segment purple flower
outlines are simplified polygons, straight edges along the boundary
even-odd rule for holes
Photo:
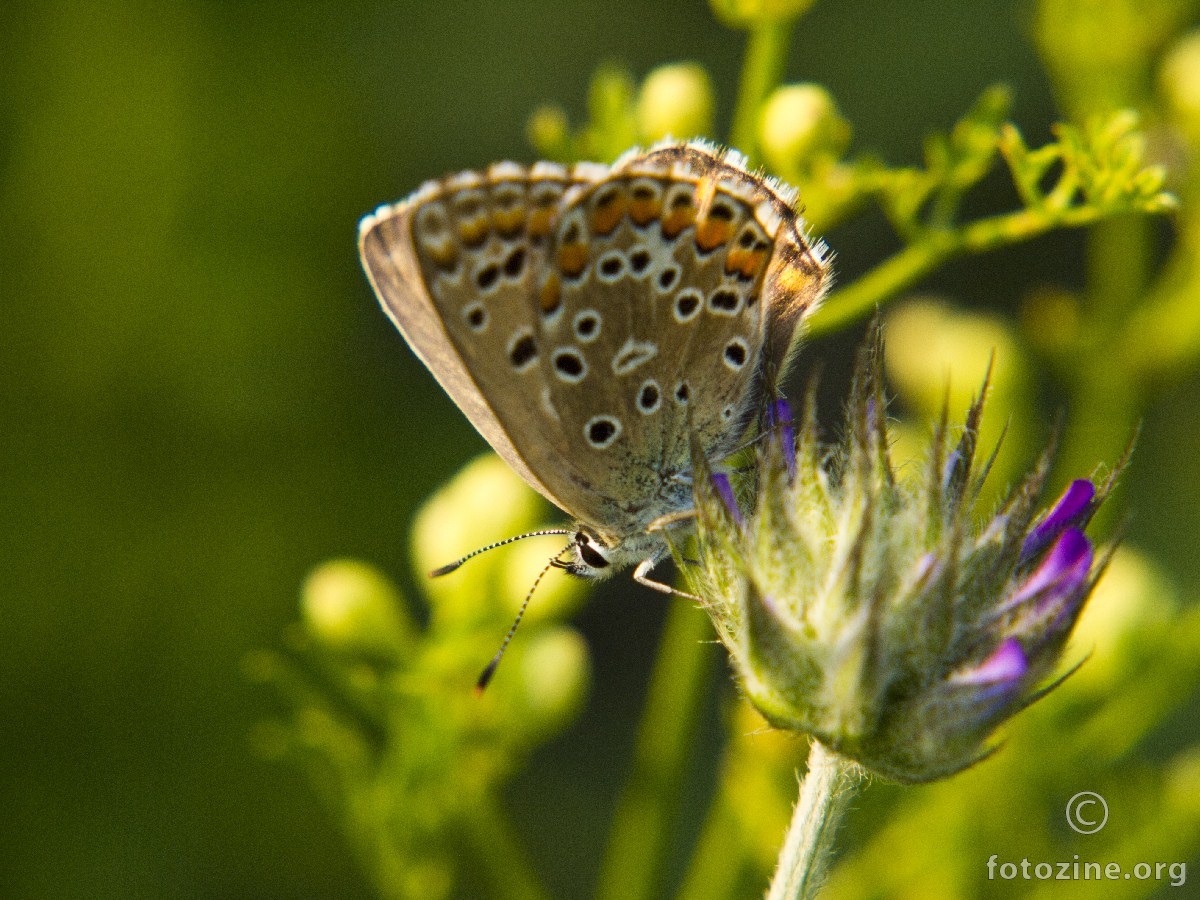
[[[740,528],[745,525],[744,517],[737,503],[732,486],[727,474],[723,473],[714,473],[711,477],[712,484],[727,510]]]
[[[772,398],[762,412],[763,437],[751,507],[742,510],[726,475],[710,475],[705,458],[696,456],[697,507],[705,526],[698,535],[695,584],[728,650],[747,697],[773,725],[806,733],[878,775],[904,782],[927,781],[953,774],[988,755],[994,728],[1049,690],[1076,620],[1098,575],[1093,546],[1083,530],[1125,463],[1102,486],[1075,480],[1055,503],[1039,507],[1049,456],[1016,484],[989,520],[978,510],[980,487],[989,467],[976,459],[985,388],[969,409],[960,432],[944,421],[936,428],[925,466],[896,470],[891,463],[878,348],[861,357],[841,439],[831,448],[819,442],[808,406],[794,431],[788,404]]]
[[[1019,681],[1029,669],[1029,661],[1019,641],[1010,637],[1001,642],[994,652],[976,667],[955,677],[955,681],[962,684],[989,685],[1000,683],[1008,684]]]
[[[1014,608],[1036,597],[1039,610],[1044,610],[1051,604],[1062,600],[1076,593],[1088,578],[1093,560],[1093,553],[1091,545],[1084,533],[1076,528],[1068,528],[1060,537],[1038,567],[1021,585],[1006,604],[1007,608]]]
[[[1095,487],[1089,480],[1077,479],[1070,484],[1056,503],[1035,527],[1026,538],[1021,552],[1021,562],[1025,563],[1032,559],[1067,529],[1073,527],[1081,527],[1086,524],[1085,517],[1091,512],[1091,505],[1095,495]]]
[[[778,439],[783,453],[789,480],[793,480],[796,474],[796,436],[790,404],[785,399],[775,399],[768,408],[768,423],[771,430],[778,429]]]

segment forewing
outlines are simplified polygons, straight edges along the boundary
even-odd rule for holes
[[[571,497],[561,475],[543,465],[546,458],[570,450],[558,423],[546,416],[540,397],[545,393],[538,341],[538,276],[563,192],[584,179],[600,177],[606,170],[593,167],[566,168],[541,163],[529,169],[506,163],[494,166],[485,173],[465,173],[428,184],[404,203],[382,208],[360,225],[360,251],[365,270],[386,312],[422,361],[491,446],[526,481],[555,504],[574,514],[564,496]]]

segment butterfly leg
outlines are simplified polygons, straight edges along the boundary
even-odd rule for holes
[[[682,591],[667,584],[653,579],[648,576],[660,559],[656,556],[651,556],[643,560],[638,564],[633,573],[633,578],[637,583],[664,594],[676,596],[701,604],[705,601],[697,595]]]
[[[696,518],[697,514],[696,509],[685,509],[665,514],[657,518],[650,522],[646,529],[649,532],[655,532],[664,530],[682,522],[690,521]]]

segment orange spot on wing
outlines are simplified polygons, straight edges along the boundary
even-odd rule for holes
[[[669,239],[674,239],[687,228],[695,222],[697,209],[690,201],[676,205],[663,216],[661,225],[663,236]]]
[[[588,262],[588,249],[583,243],[566,243],[559,248],[557,256],[558,267],[567,277],[574,278],[582,274]]]
[[[724,268],[725,274],[738,274],[745,279],[753,279],[758,275],[767,260],[766,251],[754,249],[748,250],[740,248],[735,248],[728,253]]]
[[[432,261],[440,268],[447,271],[452,271],[457,264],[458,254],[455,244],[449,239],[438,245],[426,248]]]
[[[552,207],[544,207],[533,210],[530,214],[528,220],[528,233],[531,238],[544,238],[549,234],[553,221],[554,211]]]
[[[525,224],[527,211],[523,205],[518,205],[508,209],[495,211],[492,217],[496,228],[500,235],[507,238],[513,237],[520,233]]]
[[[542,286],[539,293],[539,303],[542,313],[548,315],[557,310],[561,305],[561,283],[557,275],[551,273]]]
[[[651,191],[646,191],[640,194],[636,189],[629,203],[629,212],[631,220],[639,227],[644,227],[654,220],[658,219],[662,211],[661,198],[655,193]]]
[[[595,235],[608,235],[615,229],[624,216],[628,205],[627,199],[623,191],[610,187],[603,194],[599,195],[590,215],[589,228]]]
[[[485,215],[474,218],[460,221],[458,225],[459,238],[466,247],[476,247],[483,243],[489,232],[491,223]]]
[[[727,243],[732,236],[733,227],[729,221],[712,217],[706,217],[698,222],[695,235],[695,241],[698,248],[705,253],[710,252]]]

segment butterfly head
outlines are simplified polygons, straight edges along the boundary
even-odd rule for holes
[[[572,541],[566,552],[568,558],[555,560],[553,565],[573,575],[598,580],[606,578],[615,572],[650,558],[657,559],[666,553],[667,545],[660,534],[644,533],[623,537],[603,534],[587,526],[579,526],[572,536]]]

